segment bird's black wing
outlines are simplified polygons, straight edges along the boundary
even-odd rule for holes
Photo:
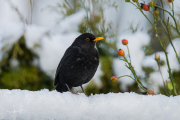
[[[74,46],[70,46],[66,51],[61,60],[57,68],[55,76],[54,86],[56,86],[59,82],[59,72],[60,72],[62,67],[65,63],[70,57],[73,53],[74,54],[75,51],[77,51],[78,47]]]

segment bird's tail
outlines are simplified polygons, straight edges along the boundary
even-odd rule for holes
[[[60,93],[64,92],[69,91],[66,85],[67,84],[61,83],[59,83],[56,87],[55,89],[59,92],[62,92]],[[70,87],[69,85],[70,89],[72,88]]]

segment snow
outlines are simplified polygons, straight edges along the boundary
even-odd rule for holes
[[[32,24],[34,25],[30,25],[26,26],[25,34],[26,44],[28,48],[33,49],[35,44],[41,44],[41,42],[40,42],[43,37],[44,36],[47,31],[48,33],[48,29],[44,27],[39,26]]]
[[[24,31],[23,30],[23,24],[20,23],[10,22],[6,24],[1,27],[0,28],[0,33],[1,39],[0,37],[0,42],[5,42],[11,44],[9,43],[13,43],[15,42],[22,36]],[[9,39],[8,40],[8,41],[5,40]]]
[[[63,33],[73,32],[78,31],[78,27],[80,27],[77,25],[80,25],[82,21],[85,17],[86,14],[85,11],[82,10],[65,18],[61,20],[61,21],[58,25],[58,27],[56,26],[57,29],[55,29],[56,33],[58,29],[58,32]]]
[[[32,20],[32,24],[33,23],[39,26],[42,26],[50,28],[56,25],[56,22],[60,19],[62,19],[63,15],[58,12],[58,14],[54,9],[54,12],[51,8],[50,10],[50,6],[55,6],[59,3],[60,4],[64,1],[60,0],[33,0],[34,4],[33,5]]]
[[[0,26],[0,50],[5,46],[7,46],[7,49],[14,43],[22,36],[24,31],[23,28],[23,24],[19,23],[10,22],[2,26]],[[0,61],[1,61],[3,54],[3,52],[0,52]]]
[[[20,119],[27,120],[47,120],[61,119],[66,120],[64,119],[73,120],[153,120],[176,120],[180,118],[180,114],[179,113],[180,109],[180,105],[178,104],[180,100],[180,96],[173,97],[169,97],[162,95],[155,95],[153,96],[149,95],[147,96],[134,93],[119,93],[97,94],[86,97],[83,93],[79,93],[79,95],[75,95],[69,92],[61,93],[54,91],[49,91],[46,89],[34,92],[25,90],[7,90],[3,89],[5,90],[0,90],[0,119],[11,119],[9,120],[15,119],[22,120]]]

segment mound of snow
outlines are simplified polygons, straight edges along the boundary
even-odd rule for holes
[[[64,93],[59,93],[55,91],[51,91],[44,89],[45,90],[38,91],[32,92],[34,91],[20,90],[0,90],[0,119],[7,119],[30,120],[56,120],[60,119],[63,120],[100,120],[176,120],[180,118],[180,113],[179,115],[180,107],[180,103],[179,105],[180,98],[179,96],[173,97],[169,97],[162,95],[147,96],[134,93],[118,93],[100,94],[92,95],[87,97],[82,93],[75,95],[68,92]]]

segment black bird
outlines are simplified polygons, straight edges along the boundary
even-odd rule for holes
[[[96,71],[99,64],[99,56],[97,51],[95,48],[95,42],[103,39],[102,37],[98,37],[96,38],[93,34],[89,33],[84,33],[77,37],[72,44],[66,51],[61,60],[57,68],[55,76],[54,86],[56,86],[56,90],[59,92],[64,92],[69,91],[73,93],[70,89],[73,87],[81,86],[82,89],[85,95],[86,95],[85,91],[83,89],[82,84],[84,84],[90,81],[94,75]]]

